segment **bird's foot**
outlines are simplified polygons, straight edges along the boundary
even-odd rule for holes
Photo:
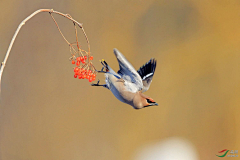
[[[104,71],[104,68],[106,67],[102,67],[101,71],[95,70],[99,73],[106,73],[108,72]]]
[[[105,85],[101,85],[99,84],[100,80],[98,80],[98,82],[96,84],[92,83],[91,86],[103,86]]]

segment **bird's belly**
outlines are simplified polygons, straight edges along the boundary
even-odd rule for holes
[[[128,90],[128,86],[127,88],[124,83],[119,79],[117,78],[113,75],[109,74],[105,74],[106,78],[106,82],[110,91],[112,92],[117,99],[124,103],[126,103],[132,105],[132,101],[134,96],[134,93]]]
[[[123,96],[123,95],[119,93],[118,89],[114,86],[112,86],[110,90],[111,90],[111,91],[117,99],[121,101],[122,102],[126,103],[126,101]]]

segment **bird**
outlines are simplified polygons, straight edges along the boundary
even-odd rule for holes
[[[139,68],[140,69],[136,71],[132,65],[128,61],[120,51],[119,51],[115,48],[113,51],[118,61],[120,70],[116,73],[107,63],[104,59],[100,61],[103,66],[101,70],[96,72],[103,73],[104,73],[105,77],[106,84],[101,85],[99,84],[100,80],[95,84],[90,84],[93,86],[101,86],[108,89],[113,93],[116,98],[122,102],[132,106],[135,109],[140,109],[151,106],[158,106],[158,103],[157,103],[150,97],[144,94],[143,93],[148,90],[152,81],[153,76],[155,72],[157,62],[155,59],[151,59],[146,63]]]

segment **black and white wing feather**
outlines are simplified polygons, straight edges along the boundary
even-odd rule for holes
[[[139,91],[143,89],[143,85],[142,80],[140,76],[133,66],[131,65],[121,52],[120,52],[116,49],[114,49],[114,53],[118,61],[120,70],[118,72],[119,76],[120,74],[122,79],[123,78],[126,82],[127,80],[131,85],[135,85],[133,86]]]
[[[140,75],[142,79],[143,87],[142,92],[144,92],[148,90],[152,81],[153,76],[155,71],[157,62],[156,61],[155,59],[151,59],[137,71],[139,75]]]

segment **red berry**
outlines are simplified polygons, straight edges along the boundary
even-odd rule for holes
[[[91,77],[88,75],[87,74],[86,79],[89,79]]]
[[[85,73],[82,77],[84,80],[86,77]]]
[[[95,77],[93,77],[92,80],[95,81]]]
[[[85,61],[83,59],[82,63],[85,64]]]
[[[91,57],[88,59],[93,60],[93,56],[89,56]]]
[[[85,61],[87,58],[87,56],[84,56]]]
[[[82,79],[82,75],[80,73],[79,78],[80,79]]]
[[[77,67],[75,67],[74,72],[78,72],[79,70],[79,68]]]
[[[81,60],[80,57],[77,57],[76,60],[79,61]]]
[[[89,82],[92,82],[91,78],[90,80],[89,78]]]
[[[74,78],[77,78],[77,75],[75,73]]]
[[[80,57],[80,61],[83,61],[85,59],[82,57]]]
[[[76,65],[79,66],[80,65],[80,61],[77,61]]]
[[[91,76],[95,78],[97,76],[94,74]]]
[[[75,62],[76,61],[72,60],[72,64],[75,64]]]

